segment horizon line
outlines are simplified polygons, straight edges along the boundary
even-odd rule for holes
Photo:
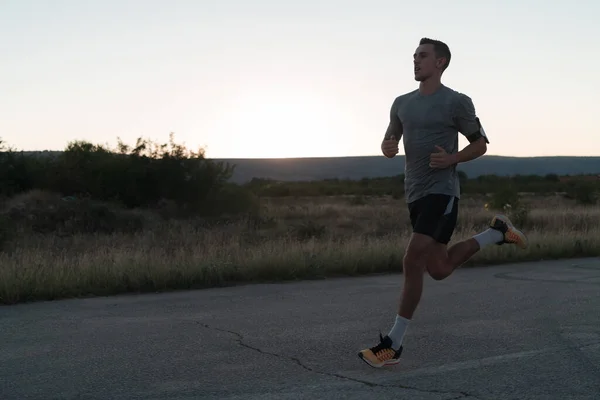
[[[369,155],[359,155],[337,156],[306,156],[284,157],[217,157],[205,156],[206,159],[219,160],[292,160],[315,159],[333,159],[356,158],[362,158],[385,157],[382,155],[373,154]],[[487,157],[504,158],[515,158],[519,159],[536,158],[600,158],[600,155],[596,156],[586,155],[544,155],[522,156],[517,156],[497,154],[485,154],[479,158]],[[58,153],[66,151],[64,150],[19,150],[13,149],[13,152],[18,153],[36,153],[51,152]],[[397,154],[396,157],[405,157],[405,154]],[[5,152],[10,149],[5,150],[1,150],[0,153]]]

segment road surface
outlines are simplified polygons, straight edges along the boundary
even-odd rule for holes
[[[184,292],[69,300],[0,307],[0,400],[53,399],[157,399],[409,399],[413,400],[600,399],[600,259],[592,259],[532,263],[458,270],[452,277],[439,283],[428,278],[422,301],[407,333],[402,364],[386,369],[373,369],[356,357],[359,349],[375,343],[380,330],[385,334],[393,323],[402,275],[387,275],[275,284],[264,284]]]

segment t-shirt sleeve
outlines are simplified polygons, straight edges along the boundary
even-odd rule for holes
[[[388,126],[384,136],[384,140],[390,139],[393,135],[398,142],[401,138],[403,133],[403,127],[401,122],[398,116],[398,107],[400,98],[396,98],[393,103],[390,109],[390,118]]]
[[[458,130],[462,134],[471,142],[475,141],[481,137],[484,137],[486,143],[490,143],[479,119],[476,114],[475,108],[473,102],[469,96],[462,94],[460,94],[457,99],[454,114],[454,120]]]

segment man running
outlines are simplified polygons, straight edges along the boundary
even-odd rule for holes
[[[390,122],[381,145],[382,153],[390,159],[398,153],[398,142],[402,138],[405,151],[405,194],[413,231],[403,258],[404,287],[394,325],[384,338],[380,333],[378,345],[359,351],[359,357],[373,367],[398,364],[403,347],[403,338],[421,297],[425,269],[434,280],[442,280],[484,247],[494,244],[512,243],[523,249],[527,247],[527,237],[515,228],[506,216],[496,214],[487,230],[447,248],[457,221],[460,192],[459,178],[456,168],[457,164],[474,160],[486,153],[489,141],[476,114],[472,100],[467,96],[441,84],[441,76],[450,63],[451,54],[447,45],[441,41],[422,38],[414,55],[414,78],[420,83],[418,89],[396,98],[391,107]],[[458,152],[458,132],[465,136],[470,144]]]

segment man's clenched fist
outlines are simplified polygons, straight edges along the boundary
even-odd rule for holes
[[[392,136],[388,139],[384,139],[381,145],[381,148],[384,155],[388,158],[393,158],[399,151],[398,145],[399,141],[393,136]]]

